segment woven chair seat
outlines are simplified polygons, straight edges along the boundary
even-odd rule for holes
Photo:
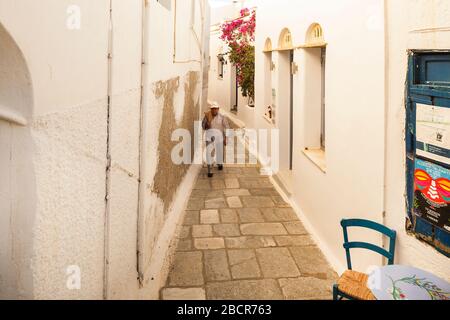
[[[350,270],[346,270],[343,274],[338,281],[338,289],[342,292],[356,299],[361,300],[377,300],[371,291],[367,286],[368,275],[366,274]]]

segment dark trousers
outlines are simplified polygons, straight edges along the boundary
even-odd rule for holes
[[[218,165],[223,167],[224,161],[224,144],[223,140],[221,141],[217,141],[217,140],[213,142],[206,142],[206,157],[208,168],[208,173],[211,173],[212,167],[214,163],[214,156],[215,154],[217,166]]]

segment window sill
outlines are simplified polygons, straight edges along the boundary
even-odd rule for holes
[[[305,149],[304,151],[303,149],[303,154],[315,165],[324,173],[328,172],[327,171],[326,160],[326,155],[324,150],[320,149]]]

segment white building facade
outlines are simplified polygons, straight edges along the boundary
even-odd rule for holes
[[[346,0],[340,1],[322,0],[312,1],[296,0],[260,1],[257,6],[255,104],[252,118],[238,113],[232,116],[237,123],[248,128],[280,130],[280,169],[272,178],[289,200],[335,269],[340,273],[347,268],[340,220],[346,218],[359,218],[372,220],[384,224],[398,232],[396,263],[422,268],[450,280],[448,250],[446,255],[408,233],[405,227],[407,212],[406,145],[405,141],[407,73],[410,50],[450,50],[449,24],[450,6],[449,1]],[[356,251],[352,253],[355,269],[365,272],[370,266],[382,264],[380,257],[363,251]],[[386,246],[381,236],[374,233],[355,231],[354,238]],[[210,91],[209,98],[221,101],[225,91]],[[268,105],[273,113],[268,118]]]
[[[220,39],[221,33],[220,25],[226,21],[232,21],[240,16],[240,11],[245,8],[256,8],[255,6],[258,1],[242,1],[231,4],[223,5],[211,8],[210,52],[209,87],[209,96],[221,106],[224,112],[231,113],[238,119],[240,119],[240,125],[245,126],[250,128],[254,126],[255,110],[254,106],[249,106],[249,98],[242,95],[241,89],[236,82],[236,69],[230,61],[228,54],[229,50],[228,46]]]
[[[153,0],[78,0],[66,1],[0,0],[0,298],[19,299],[157,299],[160,287],[164,284],[171,255],[170,243],[183,213],[189,192],[199,168],[195,166],[176,166],[169,161],[173,143],[171,136],[173,129],[182,128],[193,131],[193,122],[199,119],[207,93],[207,81],[209,24],[209,3],[204,0],[161,1]]]

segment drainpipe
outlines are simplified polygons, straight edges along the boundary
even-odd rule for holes
[[[145,133],[148,132],[148,121],[149,115],[147,102],[147,91],[146,89],[148,84],[147,69],[148,64],[146,60],[148,51],[149,41],[147,40],[148,30],[148,17],[147,12],[148,4],[148,0],[142,0],[142,29],[141,52],[141,82],[140,119],[140,139],[139,162],[139,180],[138,203],[137,236],[137,273],[140,287],[142,288],[144,280],[145,265],[144,267],[142,252],[140,252],[141,244],[141,240],[140,236],[144,230],[144,218],[146,185],[145,174],[147,172],[147,168],[145,158],[145,151],[148,144],[148,139]]]
[[[390,90],[389,85],[389,39],[388,6],[388,0],[384,0],[384,33],[385,69],[385,73],[384,77],[385,81],[384,96],[385,94],[384,109],[384,160],[383,193],[383,207],[382,220],[384,225],[387,225],[387,216],[386,218],[387,210],[387,183],[388,145],[388,125],[389,117],[388,119],[389,105],[389,94]],[[383,248],[387,248],[389,242],[383,236]]]
[[[110,204],[111,182],[111,116],[112,85],[112,74],[113,68],[112,63],[113,55],[113,16],[112,11],[113,9],[112,0],[109,1],[109,15],[108,38],[108,70],[107,74],[108,78],[107,91],[107,150],[106,158],[107,160],[106,175],[106,193],[105,200],[106,204],[105,209],[105,220],[104,251],[104,277],[103,296],[104,300],[108,300],[109,284],[109,264],[110,242]]]

